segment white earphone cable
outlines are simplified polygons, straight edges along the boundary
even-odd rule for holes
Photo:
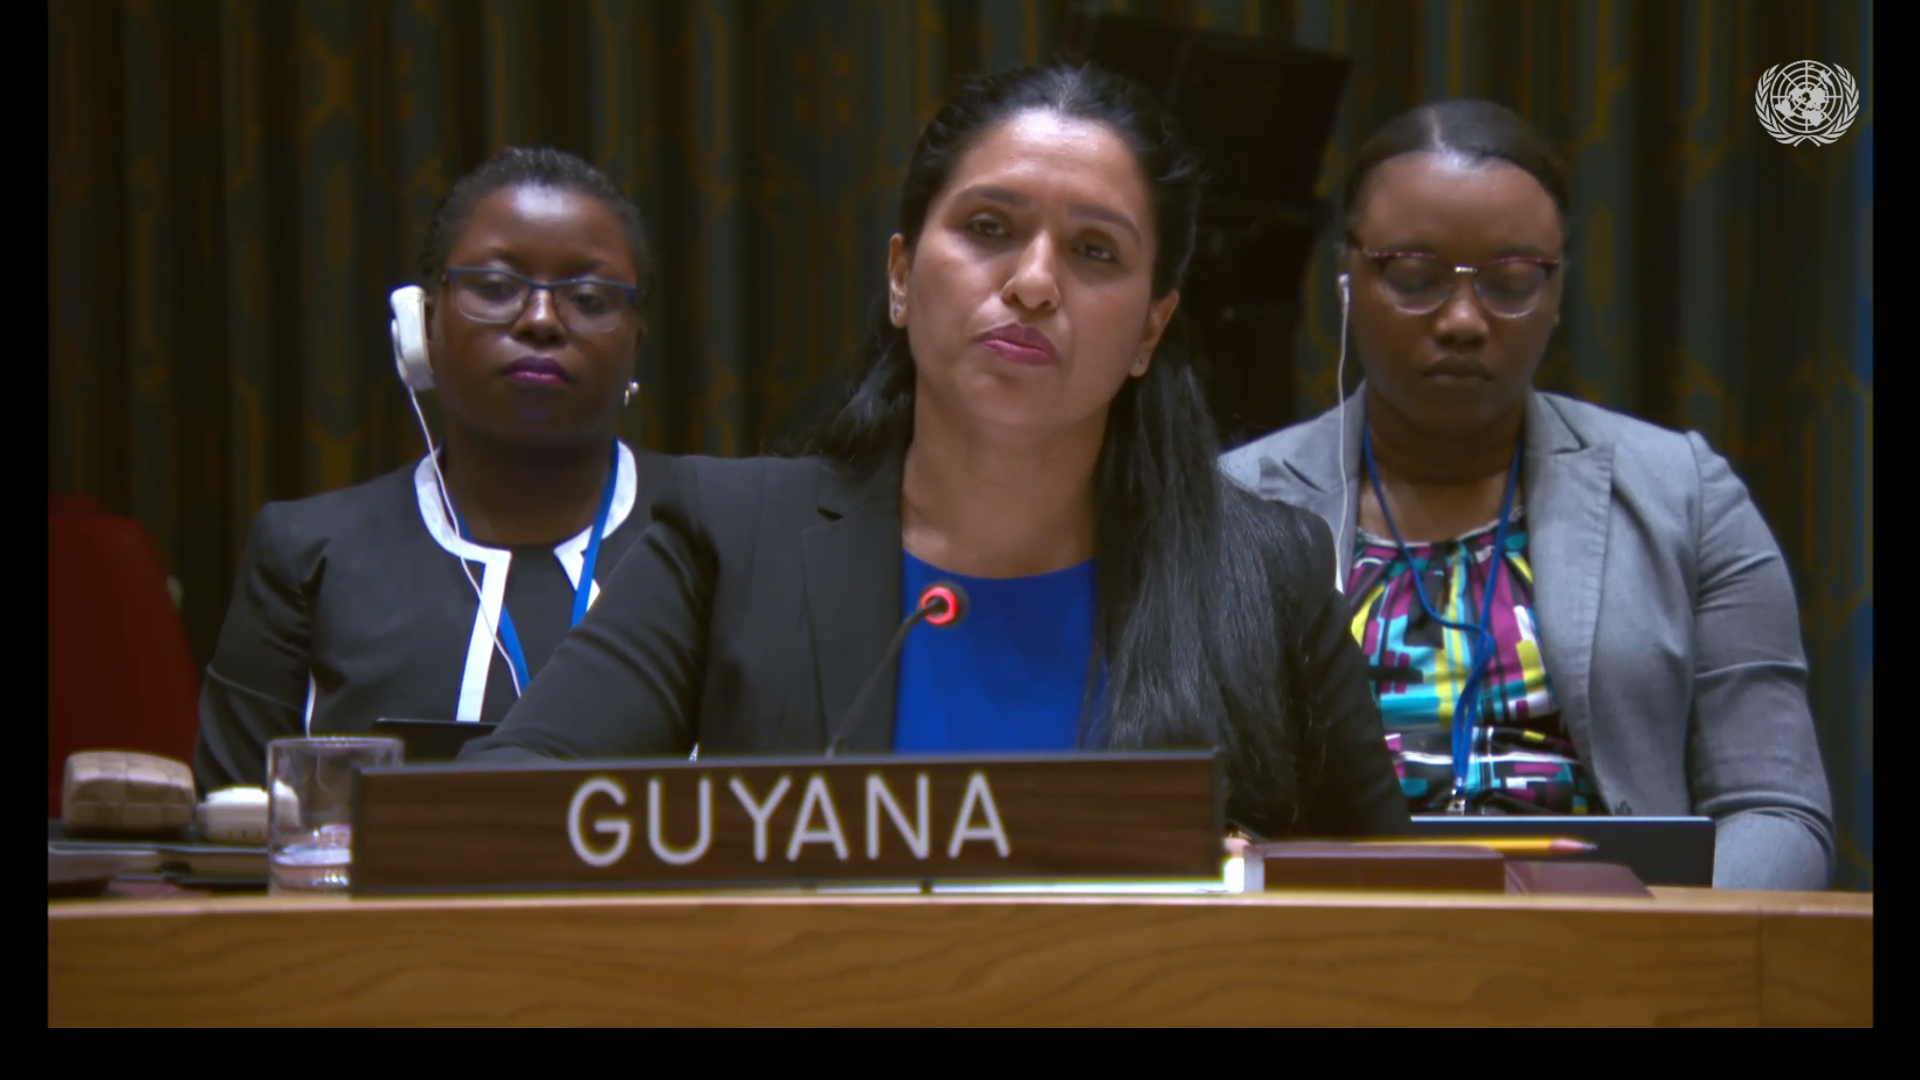
[[[1350,277],[1342,272],[1339,277],[1341,308],[1340,341],[1336,372],[1336,396],[1339,413],[1338,427],[1339,435],[1338,450],[1342,496],[1340,524],[1335,539],[1337,545],[1348,546],[1346,531],[1349,516],[1352,512],[1349,473],[1346,460],[1347,436],[1347,406],[1344,379],[1344,364],[1346,359],[1350,300]],[[1336,551],[1336,588],[1344,592],[1344,584],[1339,575],[1339,547]]]
[[[483,590],[464,557],[457,557],[462,569],[476,596],[481,618],[486,621],[496,652],[505,660],[516,698],[522,695],[524,689],[520,684],[518,672],[502,642],[497,622],[487,610]],[[454,514],[450,497],[438,459],[438,449],[433,441],[415,392],[409,387],[407,392],[428,450],[428,459],[432,466],[441,500],[443,512],[447,515],[449,527],[459,534],[459,524]]]

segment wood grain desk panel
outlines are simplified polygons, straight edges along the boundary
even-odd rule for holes
[[[1873,893],[1835,891],[1814,892],[1738,890],[1664,886],[1650,886],[1649,890],[1661,905],[1773,914],[1854,914],[1871,918],[1873,911]]]
[[[1772,892],[1655,887],[1651,890],[1663,905],[1750,911],[1760,916],[1761,1022],[1770,1026],[1872,1025],[1873,894],[1852,892]]]
[[[1769,1026],[1872,1026],[1873,933],[1871,919],[1826,916],[1784,917],[1771,915],[1762,917],[1760,952],[1762,962],[1761,1021]]]
[[[1800,902],[1729,896],[1628,899],[1315,895],[1226,897],[968,897],[648,896],[379,901],[254,899],[69,902],[49,905],[49,1025],[840,1025],[1372,1024],[1639,1025],[1871,1024],[1871,908],[1794,913]]]

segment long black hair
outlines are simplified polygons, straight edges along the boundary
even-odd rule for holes
[[[1129,379],[1112,402],[1094,478],[1097,521],[1096,660],[1105,662],[1106,744],[1113,749],[1220,747],[1225,755],[1230,814],[1256,832],[1283,834],[1297,823],[1301,807],[1301,738],[1312,721],[1303,706],[1298,627],[1281,625],[1310,540],[1304,531],[1222,477],[1219,440],[1205,401],[1186,319],[1176,310],[1143,377]],[[918,244],[929,210],[962,156],[989,128],[1036,109],[1103,125],[1127,142],[1149,186],[1158,243],[1152,290],[1157,299],[1180,286],[1193,250],[1202,195],[1201,169],[1172,118],[1146,90],[1122,77],[1091,66],[1058,66],[997,73],[969,82],[956,91],[916,141],[902,184],[898,230],[910,249]],[[883,296],[875,308],[859,371],[844,403],[802,447],[862,472],[903,451],[912,438],[916,372],[905,333],[889,321]]]

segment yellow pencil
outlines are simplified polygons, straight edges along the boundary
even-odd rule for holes
[[[1587,853],[1597,850],[1597,845],[1572,838],[1466,837],[1455,839],[1433,839],[1429,838],[1400,840],[1384,839],[1360,841],[1362,845],[1383,846],[1485,847],[1510,855],[1550,855]]]

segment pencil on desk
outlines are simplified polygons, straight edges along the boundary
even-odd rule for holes
[[[1597,845],[1572,838],[1510,838],[1488,837],[1481,838],[1392,840],[1388,839],[1360,841],[1364,845],[1383,846],[1418,846],[1451,847],[1469,846],[1489,848],[1507,855],[1554,855],[1587,853],[1597,850]]]

